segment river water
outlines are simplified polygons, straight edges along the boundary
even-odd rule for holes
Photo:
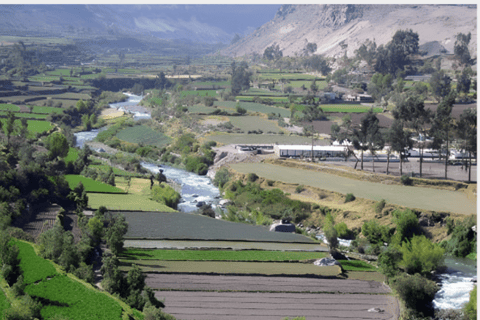
[[[469,299],[469,292],[473,289],[474,283],[472,280],[477,275],[476,262],[469,259],[465,259],[450,257],[445,257],[446,270],[438,276],[439,281],[442,289],[436,294],[433,304],[436,309],[460,309]],[[184,170],[166,166],[159,166],[155,164],[143,161],[140,165],[156,175],[161,168],[166,177],[181,185],[181,202],[178,206],[179,210],[185,212],[191,212],[198,209],[197,204],[201,202],[212,204],[213,209],[217,206],[220,199],[220,192],[212,183],[208,177],[195,174]],[[127,112],[134,113],[134,119],[146,119],[150,118],[150,114],[144,111],[137,106],[143,97],[130,94],[125,94],[129,96],[128,101],[112,104],[109,106]],[[77,147],[83,148],[84,142],[93,140],[100,132],[106,129],[106,127],[85,132],[81,132],[74,134],[77,138]],[[347,246],[351,243],[341,243]]]

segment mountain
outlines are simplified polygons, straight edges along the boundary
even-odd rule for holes
[[[277,12],[274,18],[245,38],[222,50],[223,55],[238,56],[256,53],[263,54],[265,48],[275,44],[279,46],[285,56],[292,56],[301,54],[307,43],[317,43],[317,49],[316,54],[324,54],[328,56],[341,56],[346,52],[348,56],[353,56],[356,49],[368,39],[375,40],[377,46],[388,43],[396,31],[400,29],[411,29],[419,34],[419,45],[425,44],[422,48],[432,50],[431,54],[445,48],[448,52],[453,54],[456,33],[472,33],[472,39],[469,46],[472,56],[476,56],[477,42],[477,5],[352,5],[341,4],[337,5],[283,5]]]
[[[217,43],[218,42],[229,43],[236,33],[245,35],[270,20],[281,5],[55,5],[0,5],[0,35],[34,35],[72,37],[116,35],[127,36],[151,36],[163,39],[184,39],[197,42]]]

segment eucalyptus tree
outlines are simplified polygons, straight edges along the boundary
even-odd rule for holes
[[[395,119],[392,125],[387,133],[387,139],[390,144],[393,151],[399,152],[400,164],[400,175],[404,174],[403,173],[403,159],[405,150],[411,148],[412,144],[411,135],[409,131],[405,130],[404,125],[400,119]]]
[[[456,131],[457,135],[460,139],[464,141],[464,150],[469,153],[468,178],[469,183],[471,179],[472,153],[477,153],[477,110],[474,108],[471,109],[465,109],[461,115],[456,127]]]

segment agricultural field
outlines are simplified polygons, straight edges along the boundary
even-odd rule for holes
[[[78,157],[78,152],[80,151],[76,148],[70,147],[67,155],[64,159],[65,163],[72,162],[74,162]]]
[[[207,96],[212,97],[218,96],[217,91],[218,90],[183,90],[185,91],[181,91],[181,97],[184,97],[190,95],[194,95],[198,96],[203,97]]]
[[[373,107],[368,106],[349,104],[323,104],[325,105],[320,105],[321,109],[325,112],[330,113],[365,113],[369,111]],[[373,108],[373,112],[376,113],[380,113],[384,112],[382,108]],[[304,109],[304,105],[296,105],[296,110],[300,112]]]
[[[3,111],[11,111],[16,112],[20,111],[20,107],[17,106],[12,104],[0,104],[0,110]]]
[[[213,134],[206,137],[206,140],[213,141],[226,145],[231,144],[271,144],[275,143],[282,144],[311,144],[311,138],[301,136],[293,135],[285,135],[253,134]],[[316,145],[328,145],[331,143],[326,140],[316,140]]]
[[[284,94],[279,91],[270,91],[263,89],[254,88],[250,88],[247,92],[246,90],[246,95],[271,96],[284,96]]]
[[[268,120],[259,117],[251,116],[237,116],[235,117],[230,117],[230,121],[235,127],[240,129],[245,132],[261,130],[266,133],[277,133],[283,131],[276,125],[276,121]]]
[[[196,105],[192,106],[189,106],[188,109],[189,112],[195,114],[201,114],[199,113],[205,114],[209,114],[213,112],[218,109],[213,107],[209,107],[202,105]],[[222,107],[221,111],[222,111],[230,113],[235,113],[235,111],[233,110],[223,109]]]
[[[378,269],[370,264],[364,261],[360,260],[338,260],[345,271],[367,271],[365,272],[372,271],[378,271]]]
[[[131,172],[117,168],[118,167],[112,167],[106,164],[90,164],[88,168],[92,168],[97,169],[103,172],[108,172],[109,168],[112,168],[113,172],[114,172],[115,176],[126,176],[137,177],[141,177],[144,175],[140,173]],[[116,186],[119,186],[119,179],[116,178]]]
[[[301,80],[291,80],[284,84],[284,88],[290,86],[293,88],[300,88],[304,85],[307,90],[309,90],[313,79],[309,81]],[[327,86],[328,85],[324,79],[317,79],[315,83],[319,90],[324,90]],[[282,88],[281,84],[276,84],[275,88],[279,90]]]
[[[160,132],[155,131],[149,127],[140,125],[126,128],[117,133],[117,137],[121,140],[133,143],[137,143],[147,145],[153,145],[159,147],[165,146],[170,143],[172,139]]]
[[[257,103],[245,102],[240,102],[240,106],[248,111],[253,112],[258,112],[267,114],[270,113],[280,114],[283,117],[290,117],[290,111],[285,108],[274,107],[261,104]],[[236,106],[236,102],[228,101],[217,101],[213,104],[219,107],[228,108],[235,110]]]
[[[122,253],[122,258],[128,260],[146,260],[193,261],[262,261],[266,262],[269,261],[288,262],[312,259],[320,259],[326,257],[328,253],[320,252],[293,252],[253,250],[244,250],[240,251],[236,250],[154,250],[128,249]]]
[[[429,210],[440,212],[448,212],[464,214],[471,214],[476,213],[476,203],[463,192],[409,186],[393,185],[388,185],[365,181],[355,180],[317,171],[307,170],[263,163],[241,163],[229,165],[231,168],[241,173],[247,174],[253,172],[262,177],[277,181],[282,181],[288,183],[299,183],[327,190],[338,192],[343,194],[352,193],[357,197],[378,201],[385,199],[387,203],[395,204],[411,208]]]
[[[65,175],[65,178],[69,184],[70,188],[73,189],[81,182],[87,192],[102,193],[124,193],[124,191],[118,188],[99,181],[94,180],[90,178],[79,175]]]
[[[33,133],[42,133],[48,131],[53,128],[53,126],[50,122],[46,121],[36,120],[27,120],[28,126],[28,130]],[[18,126],[22,125],[21,124],[19,119],[15,120],[16,125]],[[2,118],[0,120],[4,125],[6,121],[6,119]]]
[[[60,114],[62,113],[64,109],[63,108],[47,107],[34,106],[32,112],[35,113],[39,113],[50,114],[54,113],[56,114]]]
[[[89,203],[88,201],[88,206],[92,209],[97,210],[100,206],[104,206],[110,210],[137,210],[148,211],[171,212],[175,212],[175,210],[163,204],[150,200],[148,196],[139,195],[135,194],[108,194],[92,193],[88,193]]]
[[[20,118],[39,119],[46,119],[48,115],[44,114],[25,113],[14,113],[14,114],[16,118]],[[1,111],[0,112],[0,116],[7,116],[7,112]]]
[[[231,85],[229,81],[196,81],[192,83],[191,82],[191,86],[222,86],[224,87],[229,86]]]
[[[312,239],[298,234],[270,232],[267,227],[250,225],[231,222],[207,217],[201,215],[178,212],[125,212],[124,215],[129,226],[125,239],[159,239],[182,240],[203,240],[238,241],[272,241],[290,243],[317,243]],[[131,210],[140,210],[140,208],[136,208]],[[93,200],[90,198],[89,204]]]
[[[52,263],[36,255],[34,248],[29,244],[25,242],[17,240],[15,243],[19,248],[20,267],[23,272],[24,280],[25,284],[31,284],[45,279],[54,276],[58,273]]]
[[[285,103],[289,101],[288,98],[288,97],[269,96],[267,97],[262,97],[262,99],[267,100],[267,99],[273,101],[271,102],[280,103]],[[246,96],[237,96],[234,98],[241,101],[248,102],[253,101],[257,96],[250,96],[244,95]]]
[[[320,80],[322,79],[315,76],[307,74],[295,73],[259,73],[259,80],[277,80],[281,79],[294,80],[310,80],[310,81],[314,79]]]

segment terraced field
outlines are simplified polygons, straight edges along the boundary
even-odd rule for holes
[[[262,163],[240,163],[230,165],[234,170],[246,174],[253,172],[260,176],[268,179],[290,183],[298,183],[345,194],[352,193],[357,197],[379,201],[384,198],[387,202],[412,208],[431,210],[441,212],[449,212],[467,214],[471,214],[476,213],[476,202],[468,198],[466,193],[460,192],[408,186],[390,185],[350,179],[334,175],[316,171],[306,170]]]
[[[149,127],[143,126],[135,126],[133,127],[129,127],[122,130],[116,135],[119,139],[129,142],[136,143],[141,143],[145,145],[154,145],[160,147],[167,145],[172,139],[160,132],[155,131]]]
[[[230,121],[235,127],[240,129],[245,132],[261,130],[266,133],[274,132],[275,133],[281,132],[281,129],[277,126],[275,121],[267,120],[259,117],[251,116],[238,116],[236,117],[230,117]]]
[[[170,212],[175,212],[175,210],[163,204],[151,200],[146,196],[134,194],[110,194],[88,193],[89,203],[88,201],[88,206],[92,209],[97,210],[100,206],[104,206],[110,210],[140,210],[147,211]]]
[[[248,111],[255,112],[266,113],[264,114],[272,113],[279,114],[283,117],[290,117],[290,111],[285,108],[274,107],[252,102],[240,102],[240,106]],[[232,110],[236,108],[236,102],[228,101],[217,101],[213,104],[219,107],[232,109]]]

